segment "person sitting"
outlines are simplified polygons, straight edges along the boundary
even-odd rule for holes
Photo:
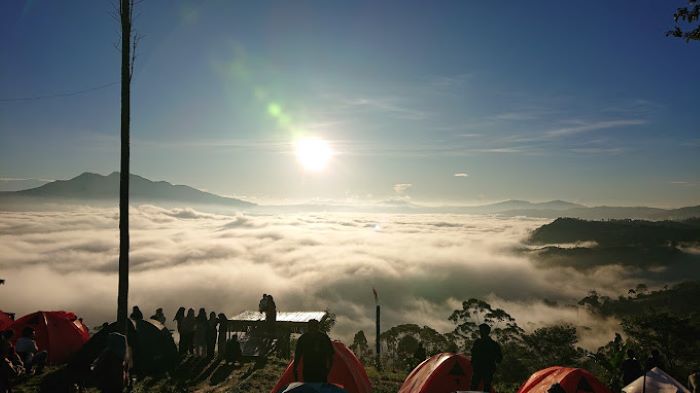
[[[0,333],[0,345],[6,345],[8,349],[7,350],[6,358],[12,362],[14,366],[21,369],[20,371],[24,371],[24,365],[22,360],[15,350],[15,347],[12,342],[12,338],[14,334],[14,330],[9,329]]]
[[[224,358],[227,364],[235,364],[235,362],[242,359],[242,352],[240,343],[238,340],[238,336],[234,334],[231,339],[227,341],[225,345]]]
[[[133,306],[132,311],[132,312],[130,315],[130,319],[135,320],[133,321],[139,320],[143,320],[144,318],[143,314],[140,310],[138,306]]]
[[[308,322],[308,330],[298,339],[293,362],[293,368],[294,378],[298,381],[298,368],[303,360],[303,371],[302,369],[303,382],[296,382],[289,385],[281,392],[288,393],[339,393],[347,391],[333,384],[328,383],[327,379],[332,367],[334,353],[334,349],[330,338],[323,332],[319,330],[320,325],[317,320],[313,319]]]
[[[17,340],[15,347],[17,353],[23,362],[27,373],[31,373],[34,368],[36,373],[41,373],[46,363],[48,356],[47,350],[39,351],[35,338],[36,334],[34,328],[27,326],[22,330],[22,337]]]
[[[0,339],[0,393],[12,393],[12,382],[21,372],[19,368],[14,365],[12,361],[8,357],[10,354],[10,349],[9,342]]]
[[[161,324],[165,324],[166,320],[166,318],[165,316],[162,308],[157,308],[155,314],[150,317],[150,319],[155,320],[161,323]]]

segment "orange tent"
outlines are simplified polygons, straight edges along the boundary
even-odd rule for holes
[[[39,311],[27,315],[13,322],[9,328],[14,331],[13,341],[15,341],[20,337],[24,328],[29,326],[35,329],[37,345],[39,349],[48,351],[48,362],[55,364],[64,363],[88,341],[89,337],[88,329],[83,323],[79,321],[74,313],[63,311]]]
[[[611,393],[610,390],[588,371],[583,369],[554,366],[539,371],[533,374],[520,388],[517,393],[546,393],[551,386],[556,383],[560,384],[566,393],[580,393],[584,392],[597,393]]]
[[[339,341],[333,341],[333,345],[335,352],[333,358],[333,364],[328,379],[329,382],[341,386],[350,393],[370,393],[372,389],[370,381],[362,364],[352,351]],[[294,382],[293,363],[291,361],[285,371],[275,386],[270,393],[277,393],[290,384]],[[303,360],[299,368],[299,376],[301,377],[303,366]]]
[[[441,353],[435,355],[424,361],[411,371],[399,390],[399,393],[449,393],[457,391],[469,391],[471,382],[472,372],[471,360],[462,354],[450,353]]]
[[[0,331],[3,331],[7,329],[13,322],[13,315],[15,314],[6,313],[0,310]]]

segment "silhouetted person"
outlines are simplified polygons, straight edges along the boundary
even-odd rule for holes
[[[11,360],[7,357],[10,355],[8,342],[0,341],[0,393],[8,393],[12,392],[12,385],[13,381],[21,372],[19,367],[15,366]]]
[[[313,319],[308,322],[308,329],[298,340],[295,351],[293,363],[293,369],[295,380],[299,380],[298,375],[298,368],[301,360],[303,362],[302,381],[307,382],[326,383],[332,364],[334,349],[331,341],[327,334],[319,330],[319,322]]]
[[[0,332],[0,346],[6,346],[7,348],[6,358],[10,360],[17,369],[18,367],[18,371],[23,372],[24,370],[24,365],[23,361],[20,356],[16,352],[14,344],[12,342],[12,338],[14,335],[14,331],[10,329]]]
[[[127,353],[127,341],[125,336],[116,332],[109,332],[107,339],[107,346],[93,363],[92,369],[98,389],[103,393],[121,393],[128,384],[128,372],[126,355]]]
[[[142,312],[141,311],[138,306],[133,306],[132,311],[131,315],[130,313],[130,318],[133,320],[143,320],[144,317]]]
[[[645,371],[649,371],[655,367],[657,367],[663,370],[665,369],[665,365],[659,351],[656,349],[651,350],[651,354],[647,359],[645,365]]]
[[[259,312],[264,313],[266,312],[268,305],[268,295],[264,293],[260,301],[259,302]]]
[[[165,324],[166,320],[166,318],[165,316],[162,308],[158,308],[155,313],[155,314],[150,317],[150,319],[155,320],[161,323],[161,324]]]
[[[233,364],[238,361],[242,358],[242,352],[241,348],[240,343],[237,335],[233,335],[231,339],[227,341],[225,345],[224,358],[227,363]]]
[[[35,338],[35,331],[32,327],[26,326],[22,332],[22,337],[18,339],[15,345],[15,349],[20,358],[21,358],[27,373],[31,373],[32,369],[35,368],[36,373],[41,373],[45,365],[48,355],[47,351],[39,351]]]
[[[226,351],[226,347],[227,337],[226,337],[228,329],[228,320],[224,313],[218,313],[218,351],[219,357],[223,358]]]
[[[486,392],[490,391],[493,378],[497,365],[502,359],[501,347],[489,336],[491,329],[487,324],[481,324],[479,327],[481,337],[474,342],[471,351],[471,358],[473,370],[471,385],[471,390],[476,391],[481,383],[483,383],[482,391]]]
[[[268,295],[267,298],[268,299],[267,303],[267,307],[265,311],[266,322],[270,333],[274,334],[277,315],[277,310],[276,305],[272,296],[273,295]]]
[[[691,392],[694,393],[700,393],[700,370],[697,370],[697,369],[692,371],[688,378],[688,386]]]
[[[643,375],[642,367],[640,362],[636,358],[634,351],[631,349],[627,349],[627,358],[623,362],[621,366],[623,386],[626,386],[638,378]]]
[[[207,328],[207,338],[206,336],[207,344],[207,355],[210,357],[214,357],[215,353],[217,337],[217,328],[218,322],[216,314],[214,311],[210,311],[209,318]]]
[[[194,352],[196,356],[205,357],[207,356],[207,339],[208,323],[207,316],[206,312],[204,308],[200,308],[196,318],[195,328],[194,335]]]
[[[183,343],[183,322],[185,318],[185,311],[186,311],[184,307],[180,307],[177,311],[173,320],[176,322],[176,329],[178,333],[179,337],[179,342],[178,348],[181,355],[187,352],[187,347]]]
[[[191,308],[187,310],[187,314],[182,321],[181,326],[182,331],[181,334],[181,346],[184,347],[184,351],[188,353],[194,353],[194,335],[196,323],[195,313],[193,309]]]

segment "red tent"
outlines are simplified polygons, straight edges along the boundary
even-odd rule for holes
[[[517,393],[546,393],[552,384],[559,383],[566,393],[580,393],[584,392],[601,393],[611,393],[611,391],[588,371],[583,369],[554,366],[539,371],[533,374],[519,389]]]
[[[39,311],[20,318],[9,326],[14,332],[13,340],[17,340],[21,335],[24,328],[29,326],[35,329],[36,333],[36,339],[39,350],[44,350],[48,351],[48,362],[55,364],[64,363],[88,341],[89,337],[89,333],[87,328],[83,323],[79,321],[74,313],[63,311]]]
[[[13,323],[14,319],[13,320],[14,314],[8,313],[6,313],[0,310],[0,331],[4,331],[5,330]]]
[[[372,389],[370,381],[362,364],[352,351],[339,341],[333,341],[334,351],[333,364],[328,378],[328,382],[340,385],[350,393],[370,393]],[[285,371],[270,393],[276,393],[280,391],[288,385],[295,381],[293,371],[293,364],[291,361]],[[299,368],[300,379],[303,366],[303,360]]]
[[[471,382],[472,372],[471,360],[462,354],[448,353],[440,353],[424,361],[411,371],[400,388],[399,393],[449,393],[457,391],[469,391]]]

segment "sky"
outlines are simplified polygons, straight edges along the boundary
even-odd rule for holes
[[[139,35],[132,91],[132,171],[147,178],[185,184],[216,193],[262,201],[407,199],[443,203],[473,203],[517,198],[538,201],[560,199],[589,204],[679,206],[700,204],[700,118],[697,102],[700,44],[664,37],[673,26],[672,12],[684,1],[497,2],[323,1],[256,2],[147,0],[137,4],[135,28]],[[107,174],[119,168],[119,29],[112,1],[32,1],[5,1],[0,4],[0,177],[2,182],[68,179],[86,171]],[[333,153],[321,171],[311,171],[295,157],[295,145],[309,139],[325,141]]]

